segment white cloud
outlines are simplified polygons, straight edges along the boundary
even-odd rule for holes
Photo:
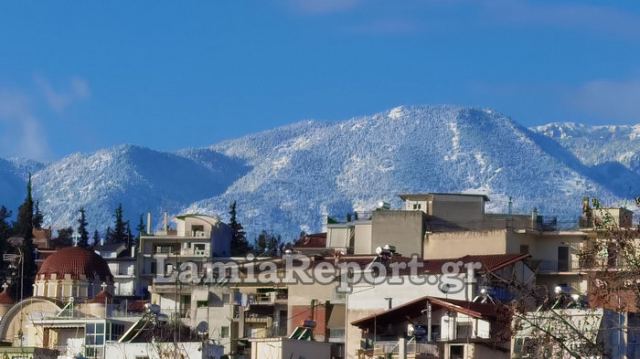
[[[47,79],[41,76],[34,76],[34,79],[37,85],[42,92],[48,105],[56,112],[60,113],[73,104],[79,101],[87,98],[91,95],[89,86],[87,81],[79,77],[72,77],[69,81],[67,88],[62,90],[58,89],[55,89]]]
[[[625,80],[598,80],[590,81],[582,85],[570,99],[571,102],[577,109],[590,115],[595,115],[607,120],[627,121],[640,122],[640,79],[636,78]]]
[[[39,160],[47,160],[50,156],[49,146],[39,120],[33,113],[28,97],[16,91],[0,88],[0,152],[4,155],[22,157]]]

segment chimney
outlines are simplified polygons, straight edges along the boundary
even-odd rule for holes
[[[167,212],[164,212],[163,217],[163,230],[165,233],[166,235],[168,232],[168,216]]]
[[[135,258],[136,248],[135,244],[134,246],[133,244],[131,247],[131,257],[134,258]]]
[[[152,235],[152,216],[150,212],[147,213],[146,234],[148,235]]]

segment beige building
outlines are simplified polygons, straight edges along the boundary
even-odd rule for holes
[[[162,312],[192,328],[206,324],[209,337],[224,343],[226,353],[233,351],[236,343],[232,338],[237,338],[238,328],[237,315],[234,311],[236,300],[236,291],[228,287],[211,284],[186,284],[179,282],[176,274],[182,264],[188,262],[203,264],[217,257],[228,257],[230,252],[231,229],[217,217],[197,214],[175,216],[175,229],[170,229],[166,217],[162,230],[149,235],[141,236],[137,261],[143,290],[150,292],[151,303],[159,306]],[[148,223],[148,232],[151,232],[151,227]]]
[[[404,257],[415,254],[425,259],[444,258],[458,258],[469,254],[478,255],[511,254],[527,253],[531,255],[530,264],[538,273],[538,283],[550,289],[560,286],[573,293],[586,293],[586,281],[580,255],[595,238],[593,226],[604,221],[618,227],[629,227],[632,223],[632,213],[624,208],[607,208],[590,211],[580,222],[589,228],[570,230],[558,228],[556,218],[542,216],[534,209],[530,215],[486,213],[485,207],[489,199],[486,195],[435,193],[420,194],[402,194],[403,204],[402,209],[391,209],[387,206],[381,206],[371,213],[357,213],[344,222],[327,224],[327,248],[338,252],[358,254],[374,254],[377,248],[388,245]]]

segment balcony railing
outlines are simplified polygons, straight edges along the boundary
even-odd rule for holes
[[[418,343],[411,339],[406,341],[406,354],[412,357],[416,357],[419,355],[424,355],[430,357],[439,357],[439,352],[438,345],[433,343]],[[400,341],[378,341],[373,343],[372,347],[364,348],[373,354],[373,357],[384,357],[390,354],[392,358],[398,358],[400,351]]]
[[[566,261],[544,260],[540,260],[537,268],[539,273],[547,273],[570,272],[579,272],[582,268],[577,261]]]

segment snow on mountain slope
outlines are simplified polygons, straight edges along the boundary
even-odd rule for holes
[[[47,165],[14,160],[0,162],[0,202],[14,208],[22,200],[27,172],[34,171],[34,190],[45,216],[45,222],[56,227],[76,225],[77,210],[85,206],[91,228],[105,229],[112,221],[113,209],[121,202],[128,218],[136,223],[139,214],[151,211],[158,222],[161,213],[196,212],[218,213],[225,218],[230,202],[238,201],[239,218],[251,236],[264,229],[282,234],[289,240],[301,230],[320,231],[324,214],[341,217],[354,210],[370,210],[379,199],[399,206],[398,192],[465,192],[486,193],[491,197],[490,210],[506,210],[509,195],[513,197],[515,211],[528,212],[535,206],[543,213],[573,220],[577,214],[583,195],[598,196],[604,203],[615,204],[640,192],[640,165],[635,165],[640,127],[591,127],[575,124],[551,124],[530,130],[491,110],[443,106],[401,106],[385,112],[334,123],[306,121],[216,144],[210,147],[167,153],[134,146],[121,146],[88,154],[75,154]]]
[[[120,146],[88,155],[74,154],[48,166],[34,175],[34,196],[41,200],[41,208],[45,216],[45,223],[58,227],[69,225],[76,226],[77,212],[81,207],[85,207],[90,225],[103,229],[113,222],[113,213],[116,206],[122,202],[126,216],[136,224],[139,215],[151,211],[157,220],[163,211],[174,213],[187,203],[223,192],[230,183],[243,173],[242,164],[219,154],[209,153],[198,162],[181,155],[160,152],[136,146]],[[218,163],[219,167],[228,168],[227,172],[210,168],[202,162]]]
[[[573,217],[577,212],[582,195],[597,195],[605,201],[615,201],[621,199],[606,184],[590,177],[590,172],[570,153],[551,141],[533,133],[502,115],[492,111],[443,106],[423,107],[398,107],[387,112],[331,124],[302,123],[285,128],[281,134],[278,129],[215,145],[211,149],[246,161],[253,166],[250,172],[232,185],[225,193],[189,206],[186,211],[224,213],[229,202],[237,199],[242,220],[254,231],[264,229],[292,235],[302,230],[320,230],[323,214],[342,216],[354,209],[371,209],[379,199],[399,204],[397,194],[403,192],[481,192],[491,195],[493,209],[505,209],[508,196],[514,197],[516,210],[529,211],[535,206],[545,213]],[[559,157],[551,151],[564,151]]]
[[[531,130],[544,135],[554,140],[572,152],[586,165],[597,165],[609,162],[617,162],[636,172],[640,173],[640,125],[592,126],[567,122],[562,123],[557,122],[531,128]]]

